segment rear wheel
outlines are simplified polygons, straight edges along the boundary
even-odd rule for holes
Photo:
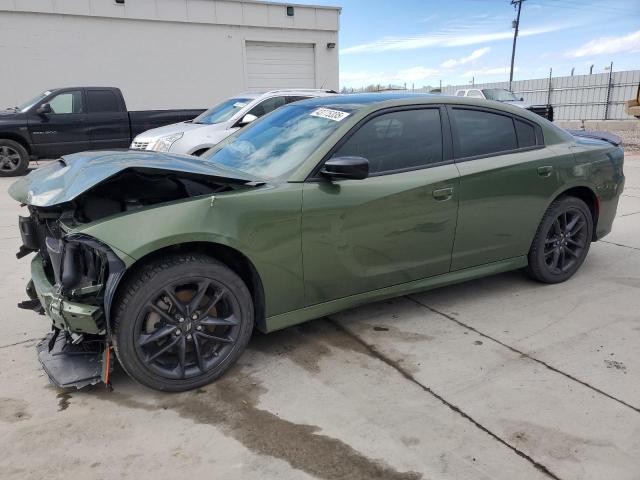
[[[252,299],[246,285],[233,271],[210,257],[202,255],[179,255],[162,258],[152,262],[138,272],[127,282],[116,306],[114,318],[114,345],[117,357],[127,373],[140,383],[155,389],[169,391],[185,391],[210,383],[223,374],[239,357],[247,345],[254,323]]]
[[[26,171],[29,165],[29,154],[25,148],[19,143],[12,140],[4,139],[0,139],[0,177],[6,177],[23,175]]]
[[[573,197],[561,197],[552,203],[545,214],[538,228],[528,256],[528,273],[532,278],[545,283],[558,283],[569,279],[580,267],[584,261],[589,249],[593,232],[593,219],[589,207],[580,199]]]

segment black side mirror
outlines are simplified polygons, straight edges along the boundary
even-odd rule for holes
[[[49,103],[43,103],[35,112],[39,115],[44,115],[52,113],[53,111]]]
[[[520,101],[524,101],[524,98],[522,97],[520,97]]]
[[[368,160],[362,157],[352,156],[346,156],[344,157],[335,157],[326,161],[323,167],[320,171],[321,174],[332,179],[356,179],[358,180],[367,178],[369,173],[369,164]]]

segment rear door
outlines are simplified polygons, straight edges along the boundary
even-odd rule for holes
[[[458,173],[451,159],[451,146],[448,130],[442,130],[441,120],[444,110],[438,107],[412,107],[381,112],[363,121],[336,146],[332,156],[362,156],[370,161],[370,175],[367,179],[333,181],[317,178],[305,182],[303,193],[302,240],[306,300],[309,305],[448,272],[456,222]]]
[[[87,123],[90,146],[92,150],[119,148],[127,148],[130,143],[129,121],[128,114],[123,105],[120,97],[115,91],[108,89],[87,89],[86,92],[88,117],[87,118]]]
[[[57,92],[45,100],[39,105],[35,105],[28,114],[28,126],[31,136],[35,153],[41,157],[55,157],[89,149],[89,140],[86,122],[86,103],[82,89],[64,90]],[[43,103],[48,103],[51,107],[51,113],[40,115],[35,110]]]
[[[500,111],[477,107],[453,106],[448,108],[451,125],[456,163],[460,172],[459,203],[459,213],[452,258],[452,271],[521,256],[527,254],[533,237],[551,196],[560,187],[563,168],[573,168],[572,156],[545,146],[540,127],[526,119]]]

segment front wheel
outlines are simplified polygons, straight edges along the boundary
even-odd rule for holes
[[[528,255],[528,266],[527,271],[532,278],[545,283],[558,283],[569,279],[580,267],[584,261],[589,249],[593,232],[593,218],[590,210],[583,200],[573,197],[561,197],[552,203],[545,214],[538,228]]]
[[[122,367],[134,379],[151,388],[167,391],[186,391],[212,382],[224,373],[242,354],[250,338],[254,321],[253,303],[246,285],[233,271],[210,257],[202,255],[175,255],[157,259],[136,272],[124,286],[114,310],[114,348]]]
[[[19,143],[12,140],[4,139],[0,139],[0,177],[6,177],[23,175],[26,171],[29,165],[29,154],[25,148]]]

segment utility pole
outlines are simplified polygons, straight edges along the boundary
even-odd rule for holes
[[[521,11],[522,3],[526,0],[511,0],[511,5],[514,5],[515,8],[517,8],[517,13],[516,20],[512,22],[512,26],[514,29],[514,34],[512,51],[510,71],[509,90],[511,90],[512,86],[514,66],[515,55],[517,38],[519,30],[519,26]]]

